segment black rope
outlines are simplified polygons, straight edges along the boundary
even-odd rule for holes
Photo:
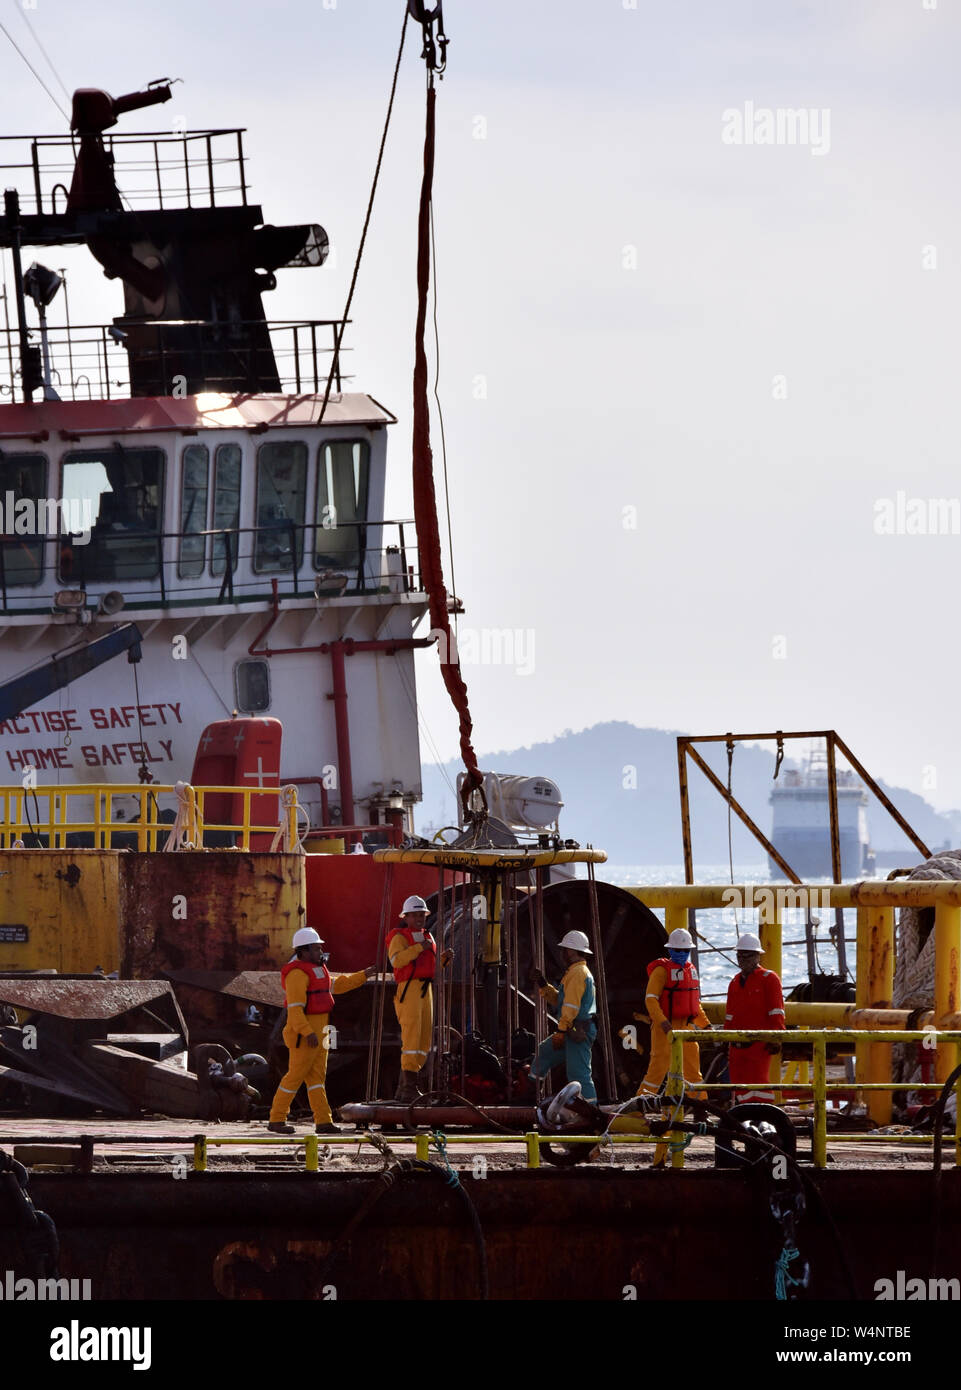
[[[859,1296],[856,1282],[842,1237],[826,1200],[820,1190],[794,1157],[778,1146],[753,1133],[745,1137],[747,1142],[764,1147],[768,1152],[768,1157],[781,1155],[797,1174],[806,1193],[814,1198],[831,1232],[848,1285],[851,1299],[856,1302]],[[705,1114],[712,1114],[718,1118],[726,1117],[728,1112],[706,1100],[697,1104]],[[740,1161],[745,1168],[753,1169],[754,1163],[735,1149],[725,1146],[724,1151]]]
[[[59,1255],[59,1241],[55,1223],[49,1215],[36,1207],[29,1192],[29,1176],[25,1167],[5,1152],[0,1151],[0,1191],[5,1191],[14,1209],[14,1223],[20,1232],[20,1243],[29,1268],[37,1277],[56,1278]]]
[[[936,1277],[939,1262],[940,1246],[941,1170],[941,1146],[944,1122],[944,1117],[947,1100],[961,1072],[961,1063],[950,1074],[943,1086],[933,1111],[934,1122],[932,1219],[931,1277]]]
[[[139,685],[138,663],[134,662],[133,665],[138,726],[140,752],[140,764],[139,779],[141,783],[146,784],[152,783],[154,779],[147,765],[145,747],[143,740],[143,726],[140,711],[141,707]]]
[[[376,1182],[333,1245],[317,1277],[321,1283],[325,1280],[348,1240],[397,1181],[418,1172],[424,1172],[439,1178],[457,1193],[466,1209],[471,1223],[478,1259],[479,1298],[483,1301],[489,1300],[489,1276],[486,1243],[476,1207],[461,1183],[452,1184],[448,1173],[437,1164],[415,1159],[397,1158],[390,1167],[378,1174]]]
[[[413,1104],[413,1108],[421,1108],[428,1099],[438,1098],[441,1104],[451,1102],[468,1107],[472,1110],[487,1124],[501,1132],[514,1135],[518,1132],[496,1120],[480,1107],[461,1094],[448,1090],[435,1090],[424,1093]]]
[[[377,159],[365,218],[341,325],[339,330],[335,328],[333,356],[326,384],[324,399],[317,422],[318,426],[323,422],[331,392],[333,380],[339,369],[341,341],[345,332],[363,254],[371,216],[392,113],[399,71],[405,40],[409,12],[405,9],[404,21],[394,70],[389,102]]]

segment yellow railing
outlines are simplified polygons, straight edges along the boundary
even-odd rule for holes
[[[941,1030],[953,1030],[961,1001],[961,880],[887,880],[834,884],[738,884],[638,885],[625,889],[650,908],[664,908],[666,931],[688,926],[688,909],[732,907],[742,912],[757,910],[764,966],[782,975],[782,922],[786,911],[815,909],[822,917],[826,910],[852,908],[857,910],[857,971],[855,1007],[860,1010],[890,1009],[893,994],[895,959],[895,909],[932,907],[934,911],[934,982],[932,1023]],[[870,1116],[880,1124],[890,1121],[890,1086],[879,1085],[890,1075],[890,1045],[871,1045],[866,1029],[857,1031],[856,1072],[859,1084],[878,1083],[878,1096],[869,1103]],[[953,1066],[949,1048],[939,1048],[935,1056],[935,1078],[943,1083]],[[809,1011],[839,1006],[808,1006]],[[906,1041],[901,1034],[894,1041]]]
[[[0,787],[0,849],[12,849],[27,836],[44,836],[48,848],[67,848],[67,836],[92,836],[94,849],[111,849],[115,836],[136,834],[137,851],[154,851],[173,829],[174,822],[160,820],[161,811],[176,813],[181,803],[177,787],[170,785],[100,784],[24,787],[20,785]],[[179,783],[180,795],[195,794],[197,848],[202,848],[204,832],[235,832],[239,838],[238,848],[249,850],[251,834],[276,834],[282,823],[287,846],[298,844],[297,803],[295,788],[210,786],[193,788]],[[203,812],[208,796],[224,794],[242,798],[242,812],[238,825],[207,821]],[[279,797],[278,818],[270,826],[251,822],[251,799],[255,796]],[[129,803],[117,809],[117,801]],[[137,807],[128,806],[132,797]],[[123,811],[118,819],[116,809]]]
[[[683,1043],[691,1040],[723,1043],[771,1041],[783,1044],[788,1037],[792,1044],[810,1044],[812,1048],[812,1079],[811,1083],[791,1082],[790,1090],[811,1092],[813,1096],[813,1158],[819,1168],[827,1164],[827,1095],[833,1092],[849,1092],[853,1089],[871,1092],[913,1091],[933,1089],[918,1081],[906,1082],[828,1083],[827,1078],[827,1049],[830,1045],[868,1042],[885,1044],[918,1041],[939,1044],[947,1054],[950,1050],[957,1059],[961,1042],[961,1031],[913,1030],[809,1030],[787,1033],[783,1030],[718,1030],[675,1029],[671,1035],[671,1067],[665,1090],[665,1100],[681,1101],[685,1091],[727,1091],[748,1089],[747,1083],[687,1083],[683,1077]],[[959,1075],[954,1085],[956,1109],[955,1134],[955,1164],[961,1167],[961,1079]],[[683,1134],[672,1130],[672,1165],[683,1167]],[[903,1137],[912,1142],[933,1143],[933,1136],[875,1136],[895,1145]],[[851,1142],[873,1137],[858,1135],[832,1135],[832,1141]],[[777,1089],[777,1083],[751,1083],[751,1089]]]

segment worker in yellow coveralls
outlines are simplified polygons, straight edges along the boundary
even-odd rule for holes
[[[328,955],[323,950],[323,941],[312,927],[299,928],[293,937],[294,957],[282,968],[281,977],[286,999],[287,1017],[283,1038],[289,1052],[289,1066],[276,1091],[269,1117],[268,1130],[273,1133],[292,1134],[296,1131],[286,1120],[290,1107],[301,1084],[305,1083],[317,1133],[337,1133],[326,1094],[326,1077],[330,1036],[328,1026],[336,995],[358,988],[377,971],[373,966],[359,971],[334,975],[327,968]]]
[[[668,955],[648,964],[647,1010],[651,1020],[651,1050],[648,1070],[636,1094],[651,1095],[658,1093],[670,1069],[672,1027],[706,1029],[711,1026],[701,1004],[698,975],[691,959],[694,941],[686,929],[677,928],[668,937]],[[692,1040],[683,1044],[683,1076],[689,1087],[702,1084],[698,1043]],[[654,1167],[662,1167],[666,1164],[667,1144],[658,1144],[655,1150]],[[701,1100],[706,1099],[705,1091],[686,1090],[686,1096]],[[668,1098],[663,1104],[673,1112],[677,1103]]]
[[[387,951],[396,986],[394,1006],[401,1031],[401,1071],[395,1100],[410,1106],[422,1093],[417,1084],[418,1075],[426,1063],[431,1047],[433,1024],[433,985],[437,961],[436,941],[426,927],[428,908],[424,899],[416,895],[406,898],[400,915],[403,925],[394,928],[387,938]],[[451,951],[443,951],[440,958],[441,967],[446,967],[452,958]]]

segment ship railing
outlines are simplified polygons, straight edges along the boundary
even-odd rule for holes
[[[165,210],[247,205],[249,191],[243,142],[244,128],[152,132],[108,133],[103,136],[105,150],[113,159],[117,182],[125,206]],[[49,135],[0,137],[0,171],[10,183],[22,172],[30,176],[31,193],[21,192],[21,211],[53,217],[64,212],[81,141],[73,134]]]
[[[261,600],[272,595],[272,581],[277,578],[279,598],[315,597],[319,601],[362,595],[418,593],[422,591],[415,523],[410,519],[339,523],[336,527],[280,519],[257,527],[213,528],[191,531],[121,531],[96,534],[87,545],[73,545],[69,535],[59,537],[57,561],[45,596],[49,605],[58,589],[98,587],[122,592],[127,607],[179,604],[234,604]],[[0,612],[24,613],[45,599],[39,583],[26,583],[22,568],[11,573],[8,554],[22,562],[23,540],[0,537]],[[35,573],[42,575],[38,556]]]
[[[76,401],[182,396],[202,391],[230,395],[268,392],[267,381],[283,394],[323,394],[333,368],[332,390],[340,391],[351,376],[341,370],[343,356],[351,350],[343,345],[334,353],[344,329],[344,320],[270,319],[226,323],[206,320],[152,320],[139,323],[123,320],[109,324],[48,324],[46,336],[52,386],[61,400]],[[15,323],[0,324],[0,399],[18,400],[21,394],[20,339]],[[27,335],[33,343],[40,343],[39,328]],[[136,363],[132,376],[128,348]]]
[[[352,846],[398,847],[404,838],[403,828],[389,824],[343,825],[332,823],[325,794],[323,804],[324,825],[311,826],[297,795],[297,787],[316,778],[291,780],[279,786],[194,786],[190,784],[99,783],[15,785],[0,787],[0,849],[63,848],[130,849],[148,853],[164,850],[177,822],[177,811],[188,807],[189,814],[182,820],[197,845],[183,847],[251,849],[252,836],[278,838],[280,849],[294,849],[309,838],[312,848],[324,845],[322,852],[342,853]],[[240,815],[230,821],[208,818],[211,797],[231,797],[232,814],[239,805]],[[253,818],[254,797],[277,797],[277,814],[268,824]]]
[[[132,783],[46,785],[40,779],[35,786],[0,786],[0,849],[66,848],[133,849],[142,852],[162,851],[175,827],[178,809],[192,793],[195,815],[193,821],[197,843],[185,848],[228,847],[250,850],[253,836],[274,838],[281,831],[286,845],[294,848],[307,834],[293,786],[198,786]],[[205,812],[212,797],[231,797],[231,807],[241,810],[235,821],[207,819]],[[253,819],[254,797],[277,798],[277,814],[269,824]]]
[[[892,1091],[938,1091],[940,1087],[917,1080],[905,1082],[882,1081],[828,1082],[827,1064],[828,1048],[853,1045],[857,1048],[881,1045],[915,1043],[938,1048],[939,1054],[951,1059],[952,1072],[961,1054],[961,1030],[928,1028],[919,1030],[909,1029],[733,1030],[674,1029],[671,1033],[671,1062],[664,1095],[665,1109],[674,1103],[676,1118],[680,1119],[686,1093],[750,1091],[772,1092],[772,1104],[782,1089],[810,1093],[813,1099],[812,1157],[816,1166],[823,1169],[828,1164],[827,1103],[829,1096],[838,1092],[849,1098],[853,1091],[890,1097]],[[687,1082],[684,1077],[684,1043],[691,1041],[716,1044],[774,1042],[782,1045],[789,1040],[791,1044],[812,1047],[812,1080],[753,1082]],[[875,1134],[861,1132],[831,1134],[831,1143],[933,1146],[934,1136],[911,1134]],[[952,1083],[956,1109],[954,1132],[955,1165],[961,1167],[961,1072]],[[682,1167],[689,1136],[680,1130],[671,1130],[668,1139],[673,1167]]]
[[[782,977],[783,921],[790,911],[856,910],[856,972],[855,1003],[786,1001],[787,1021],[814,1028],[856,1024],[855,1082],[847,1087],[865,1087],[869,1117],[879,1125],[891,1124],[893,1090],[907,1088],[892,1081],[891,1048],[868,1044],[869,1025],[907,1027],[908,1020],[928,1025],[921,1036],[928,1039],[937,1082],[943,1082],[953,1066],[952,1049],[933,1046],[933,1030],[957,1027],[961,982],[961,881],[898,880],[829,884],[701,884],[636,886],[625,889],[652,909],[663,909],[665,932],[689,927],[691,910],[732,908],[741,915],[740,930],[746,930],[745,914],[757,913],[757,930],[763,949],[762,964]],[[932,1007],[928,1014],[893,1009],[896,934],[895,913],[900,908],[933,909],[934,973]],[[705,1009],[717,1022],[723,1019],[724,1005],[711,1002]],[[814,1035],[791,1032],[791,1042]],[[929,1089],[917,1082],[907,1089]],[[896,1040],[905,1041],[907,1034],[900,1032]]]

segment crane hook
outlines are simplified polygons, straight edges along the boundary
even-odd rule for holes
[[[424,45],[422,56],[425,60],[429,71],[442,76],[446,67],[446,49],[449,41],[444,31],[442,4],[442,0],[438,0],[433,9],[428,9],[425,0],[408,0],[408,14],[423,27]],[[433,31],[436,23],[436,37]]]

